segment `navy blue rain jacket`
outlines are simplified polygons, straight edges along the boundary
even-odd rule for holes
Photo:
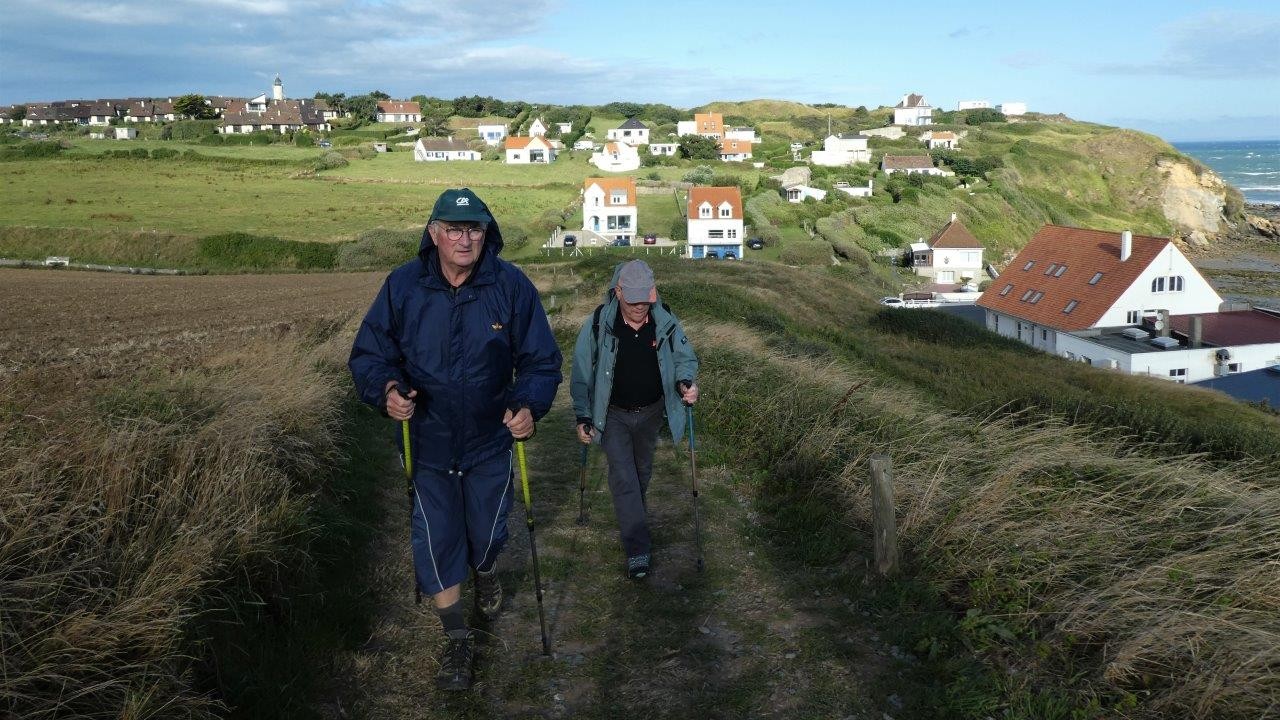
[[[417,392],[417,407],[410,423],[413,461],[431,468],[464,470],[509,450],[514,440],[501,420],[507,407],[528,406],[536,421],[548,413],[561,379],[562,358],[534,285],[518,268],[498,257],[503,244],[496,222],[489,223],[483,251],[470,278],[455,292],[442,277],[435,243],[424,229],[418,257],[394,270],[385,281],[359,329],[348,364],[362,401],[386,411],[384,389],[389,380],[405,381]]]

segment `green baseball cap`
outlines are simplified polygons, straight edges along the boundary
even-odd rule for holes
[[[486,204],[472,191],[468,188],[446,190],[439,197],[434,205],[432,213],[428,222],[439,220],[443,221],[464,222],[492,223],[494,219]]]

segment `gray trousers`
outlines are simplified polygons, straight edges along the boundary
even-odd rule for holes
[[[607,413],[605,427],[601,441],[608,463],[608,478],[623,547],[628,557],[651,553],[651,538],[647,522],[646,493],[651,476],[658,433],[664,421],[664,402],[660,400],[652,405],[637,412],[631,412],[610,406]]]

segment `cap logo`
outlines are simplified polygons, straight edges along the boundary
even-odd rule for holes
[[[465,196],[461,196],[456,199],[455,206],[469,206],[469,198]]]

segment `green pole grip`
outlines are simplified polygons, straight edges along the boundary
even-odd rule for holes
[[[410,435],[409,421],[405,419],[402,423],[403,448],[405,472],[407,478],[412,478],[412,466]]]

